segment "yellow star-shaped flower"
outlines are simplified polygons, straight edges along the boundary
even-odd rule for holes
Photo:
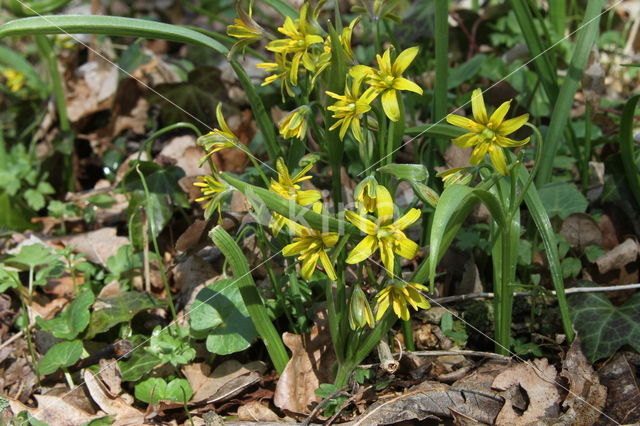
[[[377,294],[377,304],[376,321],[379,321],[384,315],[390,306],[396,315],[403,320],[409,320],[410,314],[407,305],[411,305],[414,310],[418,310],[418,308],[428,309],[430,305],[426,298],[418,291],[429,291],[426,287],[420,284],[414,283],[407,283],[399,281],[395,281]]]
[[[529,115],[525,114],[511,119],[505,120],[511,101],[504,102],[488,117],[481,89],[475,89],[471,97],[473,120],[457,115],[449,114],[446,118],[447,122],[455,126],[460,127],[470,132],[452,140],[455,145],[461,148],[474,147],[470,160],[471,165],[477,165],[484,159],[485,155],[489,154],[491,162],[497,171],[506,176],[508,172],[505,155],[501,148],[508,148],[521,146],[529,142],[529,136],[522,141],[510,140],[507,136],[519,129],[528,121]]]
[[[419,47],[411,47],[400,53],[392,64],[390,49],[387,49],[382,56],[376,55],[378,66],[377,70],[367,66],[359,65],[352,67],[350,71],[351,75],[355,77],[366,77],[366,82],[372,87],[368,90],[373,90],[377,95],[381,93],[382,105],[385,113],[390,120],[397,121],[400,119],[400,109],[397,96],[399,91],[410,91],[421,95],[423,91],[417,84],[401,76],[413,61],[418,53]]]
[[[399,219],[393,222],[393,202],[387,189],[380,185],[376,189],[376,200],[377,220],[374,222],[354,212],[349,211],[345,212],[346,219],[367,235],[352,249],[345,261],[350,264],[358,263],[370,257],[379,249],[382,262],[389,275],[394,275],[394,253],[410,260],[414,257],[419,247],[416,243],[406,237],[403,230],[419,219],[420,213],[419,209],[412,208]]]

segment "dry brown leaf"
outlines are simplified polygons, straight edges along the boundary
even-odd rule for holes
[[[589,245],[596,245],[601,246],[603,241],[602,233],[596,221],[589,215],[582,213],[575,213],[568,216],[563,222],[561,226],[560,233],[570,244],[581,252]]]
[[[605,412],[620,424],[636,424],[640,423],[640,386],[637,378],[640,373],[640,355],[632,352],[619,352],[610,360],[605,363],[598,371],[600,382],[607,387],[608,392]],[[597,424],[611,424],[611,421],[601,417],[601,421]]]
[[[113,227],[104,227],[94,231],[59,238],[55,239],[73,247],[77,252],[85,255],[88,261],[106,266],[107,259],[116,254],[119,248],[130,243],[128,238],[116,235],[117,229]]]
[[[274,404],[284,410],[296,413],[308,413],[313,403],[320,399],[315,395],[315,391],[321,383],[332,383],[333,379],[330,374],[335,357],[332,347],[325,312],[319,311],[315,323],[310,332],[300,335],[284,332],[283,337],[283,342],[292,352],[291,358],[287,364],[276,386],[274,398]]]
[[[560,394],[555,384],[557,372],[554,366],[549,364],[546,359],[536,359],[531,363],[517,364],[512,366],[498,375],[493,382],[492,387],[497,390],[506,391],[511,389],[515,390],[519,388],[525,392],[528,405],[522,414],[516,412],[512,399],[507,399],[496,420],[497,425],[517,425],[528,424],[544,418],[557,417],[559,413],[560,403]]]
[[[116,116],[112,134],[115,136],[126,130],[130,130],[137,134],[144,134],[148,116],[149,102],[142,97],[137,99],[135,107],[130,110],[128,115],[120,115]]]
[[[205,152],[196,143],[195,137],[191,135],[182,135],[174,138],[164,146],[159,155],[174,160],[176,165],[184,170],[186,176],[197,176],[210,174],[210,167],[206,161],[201,168],[197,166]]]
[[[69,403],[60,396],[33,395],[39,405],[35,408],[27,406],[17,400],[6,396],[2,397],[8,401],[11,409],[15,415],[22,411],[26,411],[35,418],[50,425],[63,426],[78,426],[103,416],[91,414]]]
[[[114,397],[110,396],[104,384],[89,370],[85,370],[84,375],[84,381],[91,396],[94,401],[106,414],[115,416],[113,425],[120,426],[142,424],[145,418],[144,413],[132,407],[130,403],[126,401],[120,396]]]
[[[638,244],[634,239],[629,238],[608,252],[599,257],[595,262],[598,267],[599,272],[602,274],[606,273],[614,269],[622,269],[628,264],[636,260],[639,253]]]
[[[353,422],[348,423],[349,426],[369,426],[394,424],[403,421],[451,418],[453,410],[459,415],[475,420],[476,424],[481,423],[493,424],[497,414],[502,406],[502,398],[494,395],[493,392],[488,393],[451,387],[437,382],[424,382],[401,395],[378,402],[371,406],[366,412]]]
[[[228,360],[220,364],[212,373],[209,365],[202,363],[195,363],[183,367],[182,371],[192,387],[194,393],[190,402],[194,403],[206,400],[219,400],[224,397],[234,394],[233,391],[239,391],[251,384],[255,383],[255,377],[266,370],[264,364],[260,362],[255,362],[243,364],[235,360]]]
[[[111,397],[115,397],[122,392],[122,378],[120,370],[118,364],[115,359],[99,359],[99,365],[100,377],[101,377],[108,390]]]
[[[79,67],[76,72],[77,78],[68,82],[69,88],[67,96],[67,113],[70,121],[76,122],[85,117],[98,111],[110,108],[117,88],[118,80],[118,69],[109,62],[103,60],[89,61]]]
[[[251,401],[239,407],[238,412],[238,421],[268,422],[278,422],[282,420],[281,418],[264,404],[258,401]]]
[[[606,386],[599,384],[599,378],[587,360],[582,351],[579,338],[576,338],[572,344],[564,359],[561,376],[567,379],[569,392],[562,406],[568,410],[558,419],[562,424],[579,425],[585,426],[594,424],[597,421],[606,402],[607,394]]]

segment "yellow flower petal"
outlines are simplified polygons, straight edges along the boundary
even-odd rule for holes
[[[455,145],[460,148],[466,148],[470,147],[474,145],[478,142],[478,134],[471,132],[460,136],[451,140]]]
[[[493,124],[493,129],[498,129],[502,125],[504,118],[508,112],[510,105],[511,101],[507,101],[500,105],[493,113],[489,119],[489,122]]]
[[[379,321],[384,315],[388,309],[390,300],[388,296],[386,297],[379,297],[378,300],[376,311],[376,321]],[[389,287],[379,292],[379,296],[383,294],[383,292],[387,291],[387,296],[388,294],[388,290],[391,288]]]
[[[380,185],[376,189],[376,208],[378,223],[382,225],[388,223],[393,219],[394,207],[393,201],[391,196],[388,190],[384,186]]]
[[[408,227],[419,219],[421,214],[419,209],[412,208],[408,211],[399,219],[394,222],[393,226],[398,229],[403,230]]]
[[[389,275],[394,275],[394,256],[392,244],[393,244],[390,238],[388,239],[378,241],[378,246],[380,250],[380,254],[382,262]]]
[[[507,175],[508,174],[505,155],[501,147],[491,144],[488,151],[490,156],[491,161],[494,166],[499,173],[503,175]]]
[[[483,142],[475,147],[469,160],[470,164],[475,165],[479,164],[484,158],[491,144],[490,142]]]
[[[415,58],[419,51],[418,47],[414,46],[405,50],[399,54],[394,63],[392,67],[392,72],[395,76],[399,76],[401,74],[408,68]]]
[[[352,77],[361,79],[366,77],[374,73],[374,72],[373,68],[363,65],[357,65],[350,68],[349,73]]]
[[[480,133],[485,127],[465,117],[453,114],[446,115],[446,120],[449,124],[466,129],[467,130],[476,133]]]
[[[408,238],[405,238],[395,243],[394,252],[403,257],[407,259],[414,259],[415,255],[419,248],[418,244]]]
[[[377,247],[377,238],[371,235],[368,235],[353,248],[346,259],[346,263],[355,264],[360,262],[370,257],[375,251]]]
[[[472,94],[471,99],[473,116],[475,121],[482,124],[485,124],[489,121],[483,97],[482,91],[479,89],[475,89]]]
[[[376,224],[354,212],[346,211],[345,214],[346,219],[354,225],[363,232],[369,235],[376,235],[378,226],[377,228]]]
[[[339,237],[338,233],[332,232],[330,233],[326,233],[321,236],[323,243],[325,247],[330,248],[334,246],[337,242],[339,238]]]
[[[319,252],[311,253],[304,260],[302,264],[301,271],[301,275],[305,280],[309,280],[314,271],[319,257]]]
[[[422,95],[424,91],[417,84],[405,78],[398,77],[394,79],[393,86],[393,90],[401,90],[410,91]]]
[[[282,251],[283,255],[288,257],[289,256],[297,255],[304,251],[308,246],[308,242],[303,240],[304,241],[299,241],[289,244],[284,247]]]
[[[306,206],[313,203],[318,202],[321,198],[321,193],[316,190],[305,190],[303,191],[297,191],[297,196],[296,201],[299,205]]]
[[[521,146],[527,144],[530,140],[530,138],[528,137],[521,141],[513,140],[509,138],[502,136],[497,135],[499,136],[496,136],[496,144],[500,146],[509,148],[510,147],[516,147]]]
[[[325,272],[330,279],[335,281],[337,278],[336,274],[331,261],[329,257],[325,251],[324,250],[319,252],[319,258],[322,265],[325,271]]]
[[[400,111],[397,96],[397,91],[390,89],[382,93],[382,103],[383,109],[388,118],[392,121],[398,121],[400,118]]]
[[[520,128],[527,122],[529,118],[529,114],[524,114],[517,117],[504,121],[497,130],[498,133],[503,136],[507,136]]]

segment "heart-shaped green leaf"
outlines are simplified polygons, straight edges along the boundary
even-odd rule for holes
[[[90,339],[97,334],[107,331],[117,324],[131,320],[136,314],[144,310],[161,307],[165,304],[163,302],[145,293],[135,292],[124,292],[118,295],[100,299],[97,300],[95,310],[91,315],[89,326],[85,338]],[[96,306],[100,306],[99,310]]]
[[[63,367],[68,367],[76,363],[81,357],[83,349],[82,341],[78,340],[68,341],[58,343],[50,348],[38,364],[38,372],[43,375],[47,375],[52,373]]]
[[[41,329],[49,332],[58,338],[67,339],[73,339],[86,328],[89,323],[90,317],[89,307],[93,304],[95,297],[91,291],[84,291],[77,296],[74,300],[67,308],[67,309],[55,318],[47,321],[39,317],[36,320]]]
[[[585,212],[588,205],[588,201],[585,197],[575,186],[562,182],[552,182],[538,189],[538,193],[547,212],[550,217],[557,216],[563,219],[574,213],[581,213]]]
[[[194,303],[190,317],[190,325],[194,331],[208,331],[206,342],[207,349],[213,353],[224,355],[247,349],[257,337],[257,333],[248,312],[237,285],[232,279],[226,279],[214,283],[202,289],[198,294]]]

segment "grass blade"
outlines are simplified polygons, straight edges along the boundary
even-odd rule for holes
[[[19,19],[8,22],[0,26],[0,37],[43,34],[104,34],[112,36],[127,36],[167,40],[208,47],[219,53],[226,55],[228,51],[227,47],[205,35],[193,30],[179,26],[140,19],[110,16],[94,15],[49,15]]]

